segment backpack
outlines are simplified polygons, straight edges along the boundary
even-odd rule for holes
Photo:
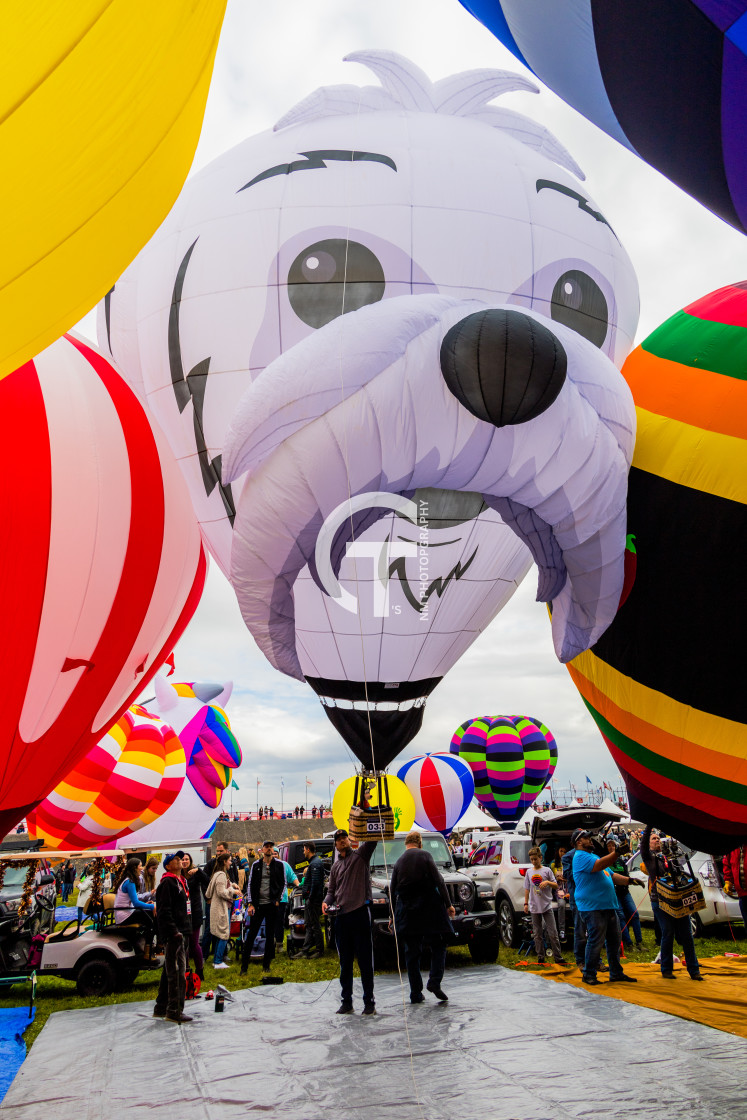
[[[188,969],[185,976],[186,986],[185,1000],[189,1000],[198,998],[201,987],[201,979],[192,969]]]

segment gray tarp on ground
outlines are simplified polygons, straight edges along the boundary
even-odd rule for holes
[[[3,1120],[100,1120],[108,1116],[137,1120],[239,1120],[254,1112],[287,1120],[419,1120],[562,1120],[605,1116],[611,1120],[742,1120],[746,1113],[747,1041],[704,1026],[497,966],[447,971],[445,983],[451,1002],[407,1006],[407,1025],[413,1056],[411,1067],[399,980],[396,976],[376,977],[377,1017],[336,1016],[338,981],[256,988],[239,992],[221,1015],[204,999],[186,1005],[196,1021],[182,1027],[151,1017],[152,1004],[133,1003],[52,1014],[0,1108]],[[413,1069],[423,1110],[414,1102]]]

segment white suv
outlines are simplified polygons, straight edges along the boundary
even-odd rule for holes
[[[533,840],[524,833],[506,831],[484,842],[471,853],[463,870],[465,874],[484,887],[489,886],[494,897],[500,941],[507,947],[518,947],[522,940],[522,926],[525,885],[524,875],[532,868],[528,853],[534,845]],[[557,909],[557,903],[553,902],[553,909]]]

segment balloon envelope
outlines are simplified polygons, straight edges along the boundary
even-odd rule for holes
[[[547,728],[538,721],[522,716],[480,717],[462,724],[451,739],[450,752],[457,755],[471,766],[475,780],[475,798],[491,815],[505,826],[515,823],[545,787],[555,767],[549,741],[555,742]],[[554,745],[554,759],[557,759],[557,747]]]
[[[628,520],[631,571],[630,592],[607,634],[587,653],[570,663],[569,671],[625,779],[633,817],[662,827],[698,851],[726,853],[747,840],[747,706],[744,620],[747,610],[744,573],[747,533],[747,284],[734,284],[714,292],[672,316],[632,353],[624,368],[637,405],[638,433],[631,477]]]
[[[415,823],[422,828],[449,834],[469,807],[474,794],[475,784],[470,765],[455,755],[444,753],[422,755],[406,761],[397,772],[397,777],[405,783],[415,802]]]
[[[186,177],[199,137],[225,0],[208,0],[186,5],[180,0],[134,5],[128,0],[30,0],[7,7],[3,14],[4,64],[0,78],[0,153],[4,170],[0,184],[0,209],[12,218],[5,229],[0,267],[0,379],[54,341],[95,305],[167,215]]]
[[[488,103],[504,93],[535,88],[524,79],[501,71],[480,71],[431,82],[416,66],[390,51],[352,55],[376,71],[381,87],[325,87],[289,111],[276,128],[244,141],[191,180],[162,228],[120,279],[99,313],[99,337],[163,424],[184,474],[209,548],[234,586],[245,623],[272,665],[315,689],[331,721],[365,768],[384,768],[419,731],[428,695],[510,598],[534,559],[539,568],[538,598],[553,602],[554,645],[562,661],[589,645],[613,618],[622,588],[627,470],[633,442],[633,404],[618,367],[633,341],[638,301],[633,266],[605,218],[582,187],[580,169],[558,141],[532,120]]]
[[[175,802],[185,780],[186,766],[184,751],[173,729],[140,706],[132,706],[26,819],[30,837],[44,839],[45,846],[60,849],[81,849],[103,845],[130,831],[155,820]]]
[[[0,669],[5,694],[0,710],[0,831],[9,829],[51,790],[129,706],[173,648],[197,606],[205,579],[206,561],[186,490],[169,448],[126,383],[93,348],[66,336],[0,383],[0,411],[4,419],[6,466],[0,484],[0,551],[5,569],[0,595],[3,624]]]
[[[519,59],[564,100],[715,213],[740,230],[747,228],[747,177],[745,161],[745,121],[747,117],[747,37],[744,24],[747,7],[742,0],[721,3],[710,0],[626,0],[622,4],[597,0],[560,3],[550,0],[460,0]]]

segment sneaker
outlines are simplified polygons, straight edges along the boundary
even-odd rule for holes
[[[426,985],[427,990],[433,994],[439,1001],[448,1001],[448,997],[442,990],[440,986],[429,979]]]
[[[262,972],[266,974],[269,974],[271,970],[271,966],[269,965],[264,965],[263,963],[262,968]]]
[[[590,986],[596,986],[600,984],[600,981],[595,977],[587,977],[584,973],[582,976],[582,981],[586,984]]]
[[[675,974],[671,971],[661,971],[662,978],[669,979],[676,979]]]
[[[425,998],[422,992],[410,994],[410,1001],[412,1004],[416,1004],[424,1002]]]
[[[376,1015],[376,1008],[375,1003],[366,1003],[362,1012],[362,1015],[367,1016]]]
[[[544,965],[546,962],[546,958],[537,958],[537,963],[540,965]]]
[[[297,960],[308,959],[308,955],[306,951],[303,950],[291,955],[290,960]]]
[[[597,967],[597,971],[604,973],[609,972],[609,968],[608,964],[600,963]]]
[[[559,957],[553,957],[554,963],[562,965],[568,964],[565,957],[561,956]]]
[[[222,969],[226,969],[229,967],[228,964],[221,962],[222,963],[217,963],[213,966],[215,970]]]
[[[637,951],[641,952],[644,951],[644,944],[641,940],[640,942],[637,942],[635,947]]]
[[[166,1012],[164,1017],[167,1021],[179,1023],[184,1023],[193,1021],[193,1017],[180,1013],[176,1013]]]
[[[161,1009],[156,1007],[153,1011],[153,1018],[165,1018],[166,1014],[167,1014],[166,1009]]]
[[[335,1014],[341,1015],[353,1013],[353,1006],[352,1002],[343,1001]]]
[[[696,973],[698,974],[691,974],[690,978],[693,980],[698,981],[702,981],[705,979],[701,973]]]
[[[609,976],[609,983],[625,982],[638,983],[637,979],[627,974],[623,973],[617,976]]]
[[[316,959],[321,958],[323,954],[320,950],[316,949],[308,953],[308,959]]]

